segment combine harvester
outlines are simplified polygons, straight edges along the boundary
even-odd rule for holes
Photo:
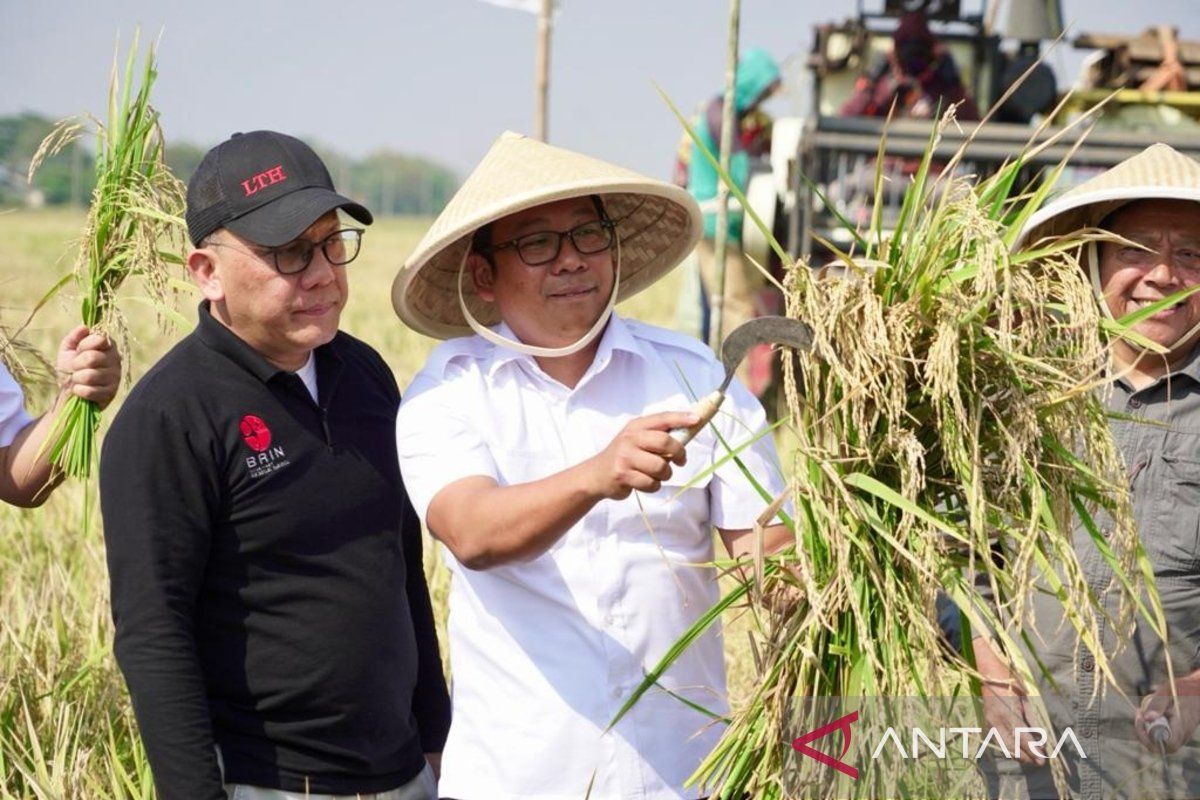
[[[838,222],[837,215],[864,226],[873,210],[874,178],[883,135],[886,185],[883,221],[898,214],[910,167],[929,144],[933,120],[839,116],[838,111],[853,92],[858,78],[890,52],[899,19],[906,11],[924,10],[934,33],[953,56],[965,87],[984,116],[1062,31],[1060,0],[1008,0],[1005,26],[996,28],[997,2],[976,0],[974,9],[964,9],[965,0],[858,0],[857,15],[843,22],[817,26],[801,78],[808,86],[808,110],[802,117],[779,119],[775,124],[770,164],[761,166],[752,177],[747,193],[750,205],[770,224],[791,255],[820,266],[830,260],[822,239],[844,249],[851,238]],[[1095,51],[1085,59],[1076,85],[1063,92],[1051,68],[1043,62],[977,132],[977,123],[965,121],[944,131],[937,151],[947,162],[968,138],[975,137],[958,169],[964,174],[989,175],[1034,137],[1041,142],[1056,136],[1068,122],[1090,112],[1095,119],[1060,182],[1063,191],[1160,140],[1193,157],[1200,157],[1200,42],[1179,40],[1171,25],[1162,23],[1133,36],[1079,32],[1069,40],[1075,48]],[[1079,137],[1072,132],[1028,163],[1028,178],[1058,163]],[[746,252],[761,263],[779,267],[762,235],[748,218],[744,234]],[[1067,96],[1055,117],[1046,118]]]

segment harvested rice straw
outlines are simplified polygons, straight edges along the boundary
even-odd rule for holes
[[[113,299],[126,278],[141,276],[152,303],[165,308],[169,289],[169,265],[182,264],[183,236],[183,188],[166,167],[158,114],[148,100],[156,75],[154,46],[149,47],[140,75],[135,71],[139,37],[135,35],[121,79],[114,59],[110,87],[107,125],[93,118],[97,134],[96,183],[73,279],[82,296],[82,322],[94,331],[118,335],[123,327]],[[87,477],[91,472],[100,410],[94,403],[71,396],[56,421],[49,444],[51,459],[70,476]],[[81,133],[83,125],[66,119],[43,142],[31,166],[30,176],[42,159],[57,152]],[[65,285],[65,278],[52,292]],[[141,79],[134,93],[134,81]]]
[[[992,629],[1005,644],[1027,686],[1039,664],[1023,662],[1012,631],[1028,630],[1031,610],[1027,601],[1040,575],[1060,575],[1063,615],[1095,658],[1097,672],[1112,681],[1096,624],[1104,612],[1089,591],[1069,536],[1077,516],[1097,543],[1104,541],[1094,519],[1098,508],[1112,518],[1111,553],[1123,605],[1116,629],[1129,630],[1136,609],[1161,633],[1166,626],[1150,579],[1148,608],[1137,598],[1141,582],[1151,576],[1130,512],[1122,463],[1095,388],[1111,365],[1097,305],[1075,255],[1079,242],[1061,241],[1036,252],[1011,253],[1009,245],[1060,173],[1018,195],[1013,188],[1028,152],[1019,153],[994,176],[978,182],[944,171],[934,182],[929,171],[938,134],[953,119],[952,110],[936,128],[893,231],[881,229],[878,215],[866,231],[854,231],[854,254],[837,253],[846,278],[821,281],[809,266],[785,259],[787,314],[812,326],[814,351],[783,360],[794,460],[791,473],[796,547],[741,572],[741,583],[694,626],[653,670],[617,716],[622,716],[720,612],[744,600],[757,625],[751,641],[758,665],[753,694],[735,710],[720,742],[691,779],[715,798],[818,796],[946,796],[952,779],[957,791],[970,792],[962,774],[925,774],[911,762],[852,781],[826,765],[792,752],[792,738],[831,721],[827,711],[807,714],[799,698],[946,697],[979,694],[969,630]],[[949,649],[933,606],[940,590],[956,602],[964,617],[963,652]],[[995,591],[996,605],[983,601],[968,575],[975,574]],[[798,589],[803,598],[798,605],[773,599]],[[837,756],[839,735],[821,744]],[[1008,556],[1000,565],[991,556],[994,545]]]

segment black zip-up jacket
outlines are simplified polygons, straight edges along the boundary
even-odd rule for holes
[[[319,405],[296,375],[276,368],[211,316],[202,304],[198,328],[168,353],[133,389],[106,438],[99,472],[115,634],[115,654],[126,678],[161,800],[226,800],[214,744],[222,751],[225,781],[301,792],[347,794],[388,791],[414,778],[423,767],[423,752],[440,752],[449,724],[449,705],[423,572],[420,524],[403,489],[395,452],[394,417],[401,397],[390,370],[374,350],[343,332],[315,351]]]

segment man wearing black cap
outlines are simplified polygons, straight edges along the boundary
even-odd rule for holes
[[[352,797],[423,800],[434,797],[433,775],[423,754],[440,754],[448,726],[449,706],[422,568],[420,526],[401,483],[392,426],[400,397],[393,376],[376,351],[337,329],[347,294],[345,266],[356,257],[363,231],[340,223],[338,210],[364,225],[373,221],[368,209],[336,193],[324,164],[308,146],[290,136],[262,131],[232,137],[205,155],[188,188],[189,269],[203,296],[198,327],[142,378],[111,426],[101,461],[101,493],[116,635],[115,653],[127,681],[161,800],[226,800]]]

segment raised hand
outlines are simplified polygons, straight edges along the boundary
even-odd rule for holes
[[[587,462],[590,481],[595,492],[605,498],[624,499],[633,491],[656,492],[672,473],[671,465],[682,466],[686,461],[685,447],[668,434],[671,429],[687,427],[698,422],[698,417],[692,412],[662,412],[633,419],[617,434],[607,447]]]
[[[63,394],[73,394],[83,399],[92,401],[102,408],[106,407],[115,396],[120,382],[121,372],[121,359],[119,353],[107,336],[90,332],[86,326],[80,325],[68,333],[60,344],[56,365]]]

